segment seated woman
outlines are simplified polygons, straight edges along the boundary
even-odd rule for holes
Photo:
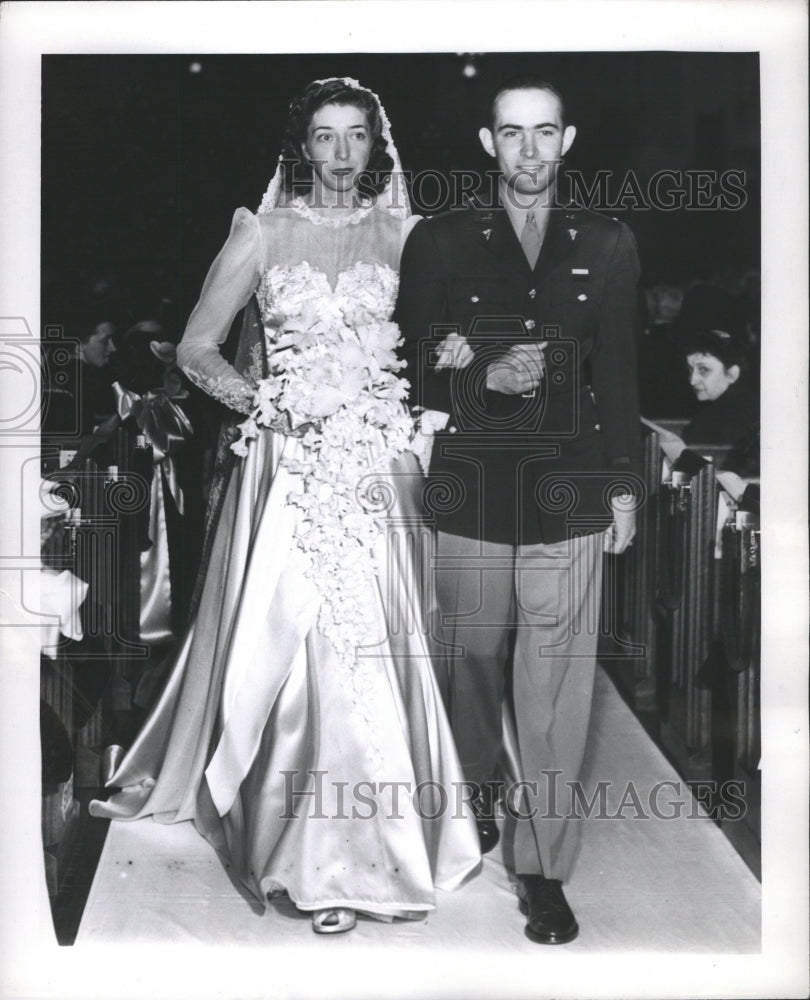
[[[683,339],[682,352],[688,366],[690,384],[701,407],[684,429],[681,436],[687,445],[734,446],[759,420],[759,400],[757,391],[747,378],[747,360],[744,348],[731,333],[720,329],[693,332]]]

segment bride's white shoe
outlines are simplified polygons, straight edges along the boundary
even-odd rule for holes
[[[312,928],[315,933],[324,934],[332,934],[348,931],[355,927],[356,923],[355,910],[343,908],[331,908],[314,912],[312,916]]]

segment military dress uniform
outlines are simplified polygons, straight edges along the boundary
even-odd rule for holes
[[[565,880],[574,858],[578,824],[556,818],[546,799],[550,773],[561,783],[578,779],[590,714],[601,589],[603,533],[612,521],[611,494],[636,492],[641,456],[634,333],[639,266],[634,238],[625,224],[580,208],[552,209],[537,263],[531,267],[505,208],[472,206],[419,222],[409,237],[402,257],[399,299],[395,317],[402,330],[412,405],[449,413],[446,428],[435,436],[425,495],[428,515],[439,529],[436,580],[448,661],[448,709],[466,778],[479,785],[498,779],[503,737],[501,715],[511,653],[512,699],[521,779],[530,782],[520,813],[534,817],[516,822],[512,849],[516,872]],[[509,395],[486,389],[487,367],[516,343],[545,342],[543,383],[532,393]],[[452,332],[465,336],[475,356],[465,368],[436,370],[437,346]]]

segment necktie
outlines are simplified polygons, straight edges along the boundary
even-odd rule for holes
[[[542,242],[537,226],[534,213],[530,211],[527,215],[520,241],[525,255],[531,268],[534,269],[536,263],[538,258]]]

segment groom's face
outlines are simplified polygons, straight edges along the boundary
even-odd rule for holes
[[[539,195],[542,204],[550,203],[556,182],[556,175],[559,164],[573,142],[576,132],[574,126],[564,126],[560,101],[554,93],[540,89],[507,90],[499,96],[494,107],[492,128],[481,128],[479,137],[487,153],[496,160],[508,193],[514,193],[517,203],[524,206],[537,201]]]

